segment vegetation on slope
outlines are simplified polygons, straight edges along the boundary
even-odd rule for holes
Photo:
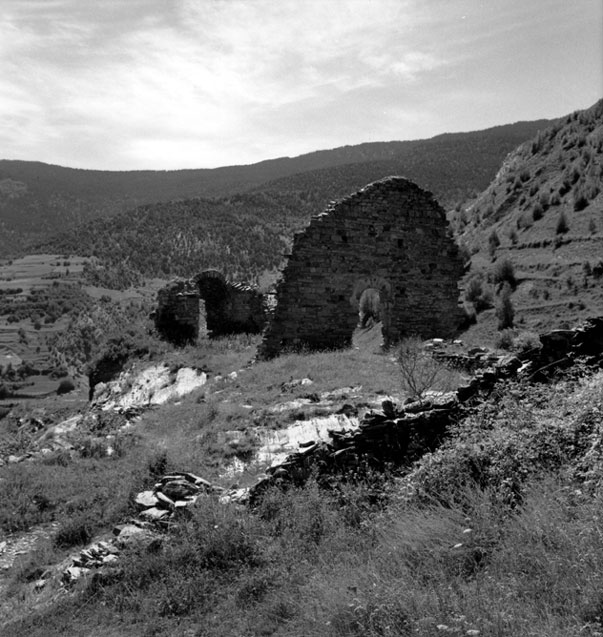
[[[534,122],[521,122],[476,132],[441,135],[429,140],[369,143],[315,152],[293,158],[279,158],[247,166],[235,166],[212,169],[169,171],[140,171],[118,172],[79,170],[47,165],[36,162],[0,161],[0,247],[11,252],[38,242],[55,233],[98,218],[114,216],[145,204],[203,197],[223,197],[246,191],[283,177],[351,164],[365,165],[351,169],[358,173],[356,178],[331,191],[324,183],[311,184],[311,189],[320,201],[318,211],[322,208],[324,200],[346,194],[380,177],[397,173],[407,174],[427,187],[433,187],[440,195],[438,172],[461,179],[457,184],[448,179],[447,188],[462,194],[469,189],[482,190],[494,175],[506,153],[547,124],[546,119]],[[279,184],[275,189],[291,198],[291,188]]]
[[[445,203],[454,203],[476,193],[488,184],[506,153],[526,134],[533,132],[538,122],[496,128],[481,132],[440,136],[428,141],[362,145],[364,161],[307,171],[266,183],[246,193],[233,195],[214,201],[199,199],[143,206],[127,213],[77,226],[56,239],[41,244],[35,249],[67,252],[95,256],[102,262],[100,267],[87,269],[88,280],[94,284],[117,288],[139,283],[142,276],[190,276],[208,267],[216,267],[233,279],[245,282],[256,282],[261,275],[280,266],[294,233],[306,225],[311,215],[324,209],[330,200],[340,198],[373,181],[392,174],[403,174],[431,191]],[[348,154],[337,153],[338,159],[353,156],[353,147]],[[371,158],[386,154],[387,160]]]
[[[603,276],[603,99],[591,108],[571,114],[541,132],[508,156],[496,178],[472,205],[465,208],[458,206],[450,216],[460,242],[473,254],[470,278],[480,277],[492,284],[495,261],[506,260],[513,264],[517,278],[517,289],[513,295],[517,318],[527,328],[539,331],[603,312],[603,296],[599,279]],[[484,317],[490,320],[491,314],[485,313]]]
[[[212,201],[201,199],[145,206],[128,213],[108,219],[100,219],[76,228],[41,247],[96,256],[102,265],[87,267],[85,273],[91,283],[113,288],[125,287],[140,282],[141,276],[154,277],[192,276],[207,268],[218,267],[227,277],[244,282],[254,282],[261,273],[281,265],[291,232],[303,223],[285,196],[248,195],[235,195],[226,200]]]
[[[403,480],[375,474],[360,482],[347,480],[324,492],[313,481],[303,489],[269,492],[254,512],[206,498],[200,502],[188,520],[183,520],[163,543],[151,551],[132,549],[109,575],[84,582],[73,597],[9,626],[12,635],[57,635],[78,630],[93,635],[314,635],[318,636],[455,635],[570,637],[602,633],[603,531],[600,518],[603,459],[600,448],[603,375],[558,379],[552,386],[509,385],[499,388],[485,404],[461,422],[441,449],[424,457]],[[173,454],[165,470],[195,462],[182,437],[182,459]],[[23,576],[36,571],[29,561]],[[173,431],[171,418],[162,428]]]

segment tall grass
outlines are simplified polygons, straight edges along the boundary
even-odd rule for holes
[[[86,622],[101,622],[106,634],[267,635],[331,637],[405,635],[433,636],[443,634],[460,635],[569,637],[600,634],[603,611],[603,524],[600,519],[601,497],[585,498],[553,477],[531,482],[521,507],[509,509],[488,492],[473,487],[465,489],[463,503],[419,505],[392,504],[385,510],[368,507],[361,523],[350,513],[350,506],[362,506],[363,491],[347,492],[345,499],[318,490],[314,484],[304,490],[271,494],[256,515],[232,506],[206,501],[189,521],[180,526],[159,552],[133,551],[123,558],[118,580],[105,584],[91,583],[78,599],[41,619],[31,619],[11,627],[11,635],[57,635],[85,629]]]

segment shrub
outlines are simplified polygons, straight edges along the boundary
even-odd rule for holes
[[[592,268],[592,275],[597,279],[601,278],[603,275],[603,260],[600,259]]]
[[[493,230],[490,234],[488,239],[489,251],[490,256],[494,256],[497,248],[500,244],[500,240],[495,230]]]
[[[477,299],[482,295],[483,291],[483,284],[482,277],[478,275],[474,275],[468,280],[467,285],[465,292],[465,299],[470,302],[474,304]]]
[[[491,291],[484,286],[483,279],[481,274],[475,274],[468,280],[467,287],[465,291],[465,300],[472,303],[477,313],[478,313],[493,306],[492,295]]]
[[[513,339],[513,349],[520,353],[527,353],[541,348],[542,344],[537,333],[528,331],[522,331]]]
[[[518,236],[516,230],[513,228],[511,228],[508,235],[512,245],[516,245],[518,241]]]
[[[574,210],[579,211],[585,209],[588,205],[588,200],[584,193],[580,193],[582,192],[576,194],[574,201]]]
[[[567,219],[564,212],[562,211],[559,216],[556,226],[556,235],[568,233],[569,227]]]
[[[59,384],[57,391],[57,395],[62,395],[68,393],[72,391],[76,388],[74,381],[70,378],[64,378]]]
[[[414,336],[404,339],[398,347],[396,353],[396,357],[401,374],[403,387],[410,397],[416,400],[421,400],[427,391],[437,387],[447,389],[446,385],[451,376],[450,370],[440,362],[434,359],[430,352],[426,351],[420,338]]]
[[[57,531],[54,537],[54,545],[59,548],[69,548],[74,546],[83,545],[89,542],[93,536],[95,526],[95,522],[88,518],[85,514],[81,514],[70,520],[63,523]]]
[[[492,279],[495,284],[499,285],[506,282],[514,289],[517,285],[513,263],[507,258],[499,261],[494,265],[492,272]]]
[[[505,280],[499,298],[496,310],[496,315],[498,319],[498,330],[503,330],[507,328],[512,328],[514,323],[514,308],[511,299],[512,289],[509,283]]]
[[[597,227],[595,222],[594,219],[591,218],[589,221],[588,228],[590,234],[595,234],[597,231]]]
[[[503,329],[496,335],[495,342],[495,347],[508,351],[512,349],[514,341],[514,333],[512,329]]]

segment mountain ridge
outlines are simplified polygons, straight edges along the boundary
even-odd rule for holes
[[[401,166],[424,157],[424,163],[433,160],[433,154],[443,148],[452,149],[463,139],[465,146],[480,144],[482,139],[494,140],[498,151],[487,162],[493,174],[506,154],[537,130],[548,124],[550,120],[538,120],[534,122],[523,122],[466,133],[446,133],[427,140],[372,142],[318,151],[292,158],[276,158],[245,166],[234,166],[211,169],[186,169],[175,171],[93,171],[18,160],[0,160],[0,247],[7,249],[26,246],[64,229],[96,218],[113,216],[146,204],[195,198],[219,198],[259,188],[262,184],[308,171],[334,168],[349,164],[379,161],[397,161]],[[473,160],[477,166],[482,162]]]

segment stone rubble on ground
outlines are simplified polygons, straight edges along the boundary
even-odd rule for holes
[[[115,538],[97,542],[87,547],[71,558],[71,564],[62,572],[61,582],[68,587],[72,585],[83,576],[95,569],[117,565],[120,552],[125,548],[134,544],[141,544],[147,548],[154,544],[160,545],[163,530],[167,528],[168,524],[178,513],[195,504],[200,497],[212,495],[225,495],[224,489],[190,472],[173,472],[162,477],[154,486],[152,490],[146,490],[137,494],[134,499],[140,510],[138,517],[126,524],[115,527],[114,532]],[[35,588],[41,588],[42,584],[38,582]]]

